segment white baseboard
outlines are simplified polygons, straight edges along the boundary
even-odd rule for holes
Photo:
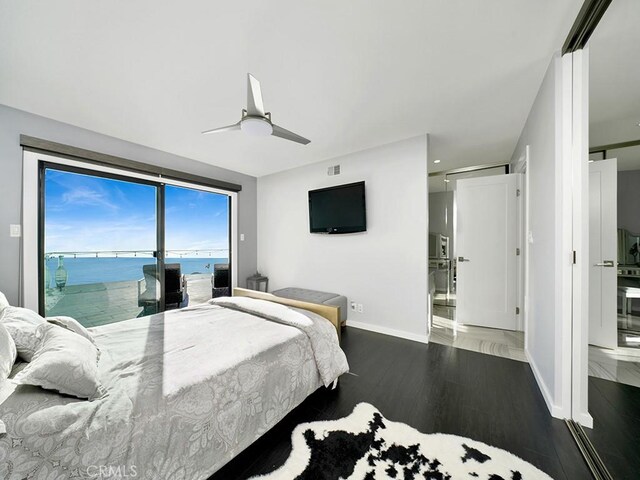
[[[387,335],[401,338],[426,344],[428,344],[428,335],[419,335],[403,331],[366,323],[348,320],[347,323],[347,328],[351,327]]]
[[[563,409],[557,405],[553,402],[553,398],[548,390],[547,386],[539,372],[536,364],[526,348],[525,349],[525,354],[544,399],[547,406],[552,416],[555,418],[563,419],[569,417],[563,413]]]

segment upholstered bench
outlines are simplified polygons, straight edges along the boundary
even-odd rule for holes
[[[338,294],[300,288],[288,287],[271,292],[274,295],[286,298],[320,304],[332,305],[340,307],[340,317],[341,323],[344,327],[346,323],[348,311],[348,304],[347,297]]]

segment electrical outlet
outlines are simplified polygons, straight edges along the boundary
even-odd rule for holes
[[[21,237],[21,225],[19,224],[10,224],[10,237]]]
[[[240,235],[240,241],[245,241],[245,236],[242,232]]]
[[[357,306],[357,312],[359,313],[363,313],[364,309],[363,308],[363,304],[358,303]]]
[[[350,302],[350,309],[355,312],[356,310],[357,312],[357,304],[354,302]]]

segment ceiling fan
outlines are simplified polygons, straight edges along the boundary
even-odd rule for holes
[[[248,73],[247,104],[247,108],[242,110],[242,115],[241,120],[232,125],[209,130],[202,132],[204,134],[223,132],[235,130],[240,130],[250,135],[261,136],[271,135],[302,144],[307,145],[311,141],[303,137],[272,123],[271,118],[271,113],[264,111],[263,101],[261,92],[260,83],[257,79]]]

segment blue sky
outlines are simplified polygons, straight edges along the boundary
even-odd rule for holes
[[[45,251],[156,250],[156,191],[153,186],[48,169],[45,176]],[[166,245],[168,250],[182,250],[228,248],[228,196],[173,186],[166,186]]]

